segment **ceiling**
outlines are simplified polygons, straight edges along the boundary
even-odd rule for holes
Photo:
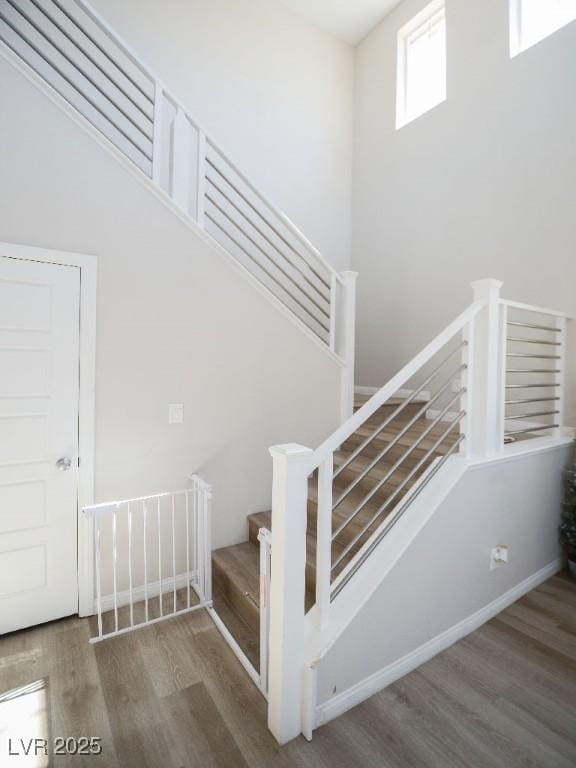
[[[280,0],[283,4],[309,21],[329,33],[352,45],[359,43],[373,27],[382,20],[401,0]]]

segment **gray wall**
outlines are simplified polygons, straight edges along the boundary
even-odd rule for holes
[[[448,67],[448,100],[397,132],[395,128],[396,80],[396,37],[398,29],[425,5],[427,0],[406,0],[358,46],[356,58],[356,110],[353,239],[353,267],[359,271],[358,384],[380,386],[471,301],[470,280],[492,276],[504,281],[503,297],[576,313],[576,22],[511,60],[508,39],[508,3],[503,0],[456,0],[447,3]],[[568,423],[576,424],[575,372],[575,341],[572,333]]]
[[[478,611],[559,557],[558,528],[560,520],[562,489],[562,470],[569,460],[570,448],[564,447],[495,464],[481,465],[469,469],[431,518],[320,664],[318,703],[325,702],[406,655]],[[506,544],[509,549],[509,563],[493,571],[489,570],[491,548]]]

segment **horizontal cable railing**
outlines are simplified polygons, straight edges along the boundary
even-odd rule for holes
[[[385,386],[371,398],[314,453],[310,465],[310,471],[318,470],[318,489],[316,505],[317,529],[316,600],[320,611],[324,611],[362,564],[392,520],[398,520],[406,508],[406,499],[413,501],[419,490],[455,453],[463,450],[466,437],[468,406],[469,339],[475,318],[485,305],[478,301],[467,310]]]
[[[502,300],[501,304],[504,315],[505,335],[504,343],[505,383],[504,439],[507,443],[534,438],[559,431],[563,425],[566,318],[562,313],[537,307]]]
[[[97,617],[97,634],[90,642],[95,642],[210,605],[211,597],[211,566],[210,521],[211,489],[200,477],[192,476],[190,489],[94,505],[83,510],[94,522],[95,572],[95,610]]]
[[[138,166],[149,176],[152,168],[154,79],[134,62],[112,38],[103,35],[99,26],[77,3],[70,0],[4,0],[0,5],[0,38]]]
[[[269,685],[270,701],[282,701],[296,719],[302,714],[287,693],[302,675],[301,650],[305,648],[304,679],[310,681],[325,655],[354,619],[358,619],[358,610],[418,532],[471,464],[518,453],[516,446],[504,446],[504,440],[554,431],[554,444],[563,419],[566,317],[559,313],[500,300],[501,282],[488,278],[472,284],[475,302],[372,396],[315,451],[295,443],[271,447],[273,463],[272,525],[273,539]],[[304,692],[304,710],[314,700]],[[315,605],[308,597],[314,587]]]
[[[0,39],[19,56],[162,189],[171,199],[221,246],[320,341],[346,362],[350,362],[352,355],[346,347],[352,343],[346,331],[347,284],[288,218],[272,204],[207,135],[182,106],[148,70],[85,0],[3,0],[0,4]]]

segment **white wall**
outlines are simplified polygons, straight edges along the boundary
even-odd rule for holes
[[[339,423],[340,367],[236,270],[224,255],[208,246],[115,159],[8,63],[0,57],[0,241],[95,254],[98,259],[97,374],[96,391],[96,498],[97,502],[184,487],[187,474],[195,470],[214,485],[214,544],[220,546],[247,539],[246,514],[269,507],[271,488],[270,445],[295,440],[314,447]],[[168,403],[185,403],[185,424],[168,426]]]
[[[278,3],[267,0],[119,0],[93,0],[93,5],[183,104],[249,177],[295,222],[338,270],[350,266],[353,78],[353,49],[311,25]]]
[[[470,280],[492,276],[504,281],[503,297],[564,310],[576,315],[576,99],[576,22],[511,60],[508,51],[508,0],[447,0],[448,66],[448,101],[400,130],[395,131],[396,75],[396,35],[399,28],[425,5],[427,0],[406,0],[356,48],[356,114],[353,233],[353,267],[359,271],[357,382],[366,385],[381,385],[471,301]],[[572,374],[569,396],[569,423],[576,424],[576,399],[574,392],[576,353],[574,334],[570,345]]]
[[[562,492],[562,471],[569,459],[570,446],[506,461],[469,468],[326,656],[320,665],[318,702],[324,703],[412,652],[474,614],[560,557],[558,537]],[[498,545],[509,546],[509,564],[489,572],[490,550]]]

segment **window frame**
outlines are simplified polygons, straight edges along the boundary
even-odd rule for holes
[[[573,19],[547,33],[542,37],[528,44],[524,44],[522,26],[523,6],[524,0],[509,0],[509,16],[510,38],[510,58],[513,58],[522,53],[528,50],[567,26],[575,20]]]
[[[409,115],[407,110],[408,104],[408,54],[410,40],[427,25],[432,25],[439,15],[446,25],[446,0],[433,0],[398,30],[397,37],[396,119],[396,129],[398,130],[447,100],[447,74],[443,98],[433,104],[423,112],[416,115]],[[445,51],[445,62],[447,71],[447,45]]]

